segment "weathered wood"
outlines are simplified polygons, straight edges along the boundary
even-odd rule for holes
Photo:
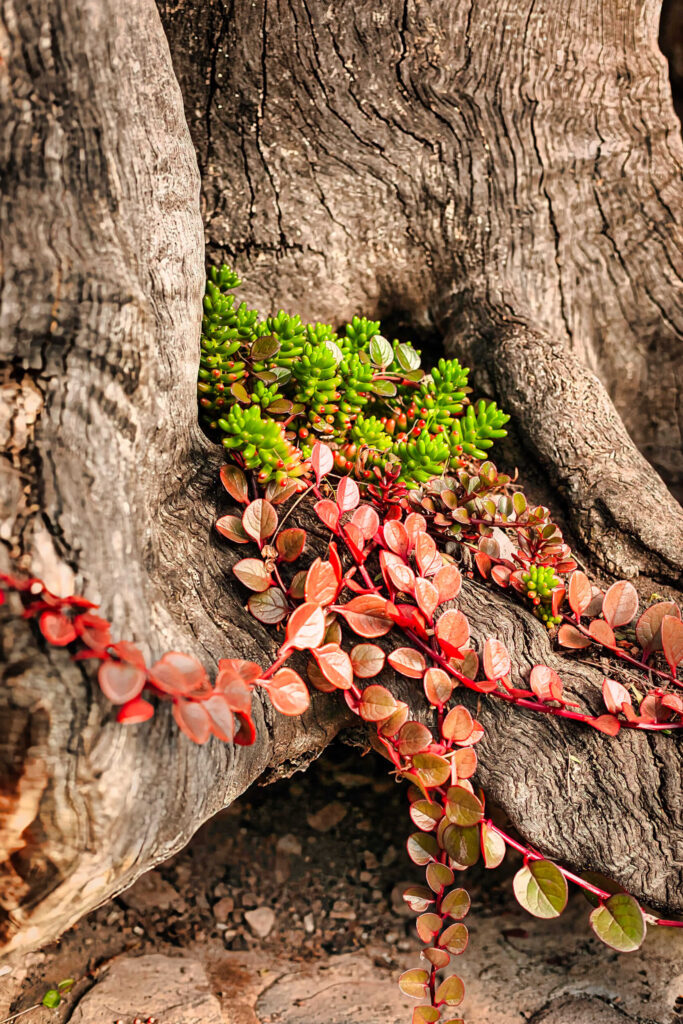
[[[510,317],[560,339],[604,373],[627,328],[656,344],[657,375],[665,378],[666,345],[679,338],[674,273],[680,214],[673,171],[681,157],[671,133],[650,7],[610,14],[611,43],[590,17],[538,2],[525,25],[520,4],[460,4],[350,5],[176,3],[163,6],[204,182],[201,212],[197,166],[163,32],[151,0],[4,0],[0,234],[4,274],[0,342],[4,368],[1,559],[100,601],[117,634],[137,641],[152,658],[170,647],[194,652],[211,671],[222,655],[271,661],[275,639],[246,614],[228,571],[238,555],[214,538],[211,525],[223,506],[216,480],[221,455],[197,430],[195,390],[203,272],[202,211],[213,256],[227,255],[248,275],[248,295],[267,309],[282,305],[335,320],[357,311],[405,312],[415,324],[437,325],[466,352]],[[259,703],[257,745],[234,750],[214,741],[199,749],[177,733],[166,708],[144,728],[117,727],[87,668],[73,666],[64,652],[43,650],[31,626],[3,617],[3,683],[0,692],[1,849],[0,933],[17,951],[45,941],[183,845],[205,820],[257,778],[302,767],[349,721],[341,703],[320,695],[304,720],[286,720]],[[601,867],[656,905],[683,909],[680,748],[669,740],[630,734],[615,740],[488,702],[480,711],[488,726],[480,779],[533,843],[577,866]],[[522,675],[537,661],[558,665],[539,623],[502,595],[468,583],[462,601],[478,637],[494,632],[508,642]],[[481,366],[534,434],[530,442],[566,489],[576,477],[568,426],[549,440],[522,361],[509,375],[488,356]],[[618,220],[634,201],[632,186],[658,188],[670,209],[648,192],[617,258],[603,229],[578,217],[595,164]],[[655,528],[637,521],[649,571],[670,578],[676,563]],[[531,360],[538,337],[528,328],[495,334],[501,354]],[[562,662],[569,689],[597,702],[600,674]],[[588,521],[604,496],[600,476],[582,468],[584,502],[571,498]],[[634,546],[607,548],[608,516],[599,536],[602,561],[634,565]],[[626,440],[602,393],[596,421],[625,452]],[[642,359],[616,398],[624,409],[647,377]],[[575,138],[605,106],[602,144]],[[643,71],[643,83],[622,96],[616,78],[625,69]],[[628,258],[633,276],[628,290],[607,280]],[[585,41],[605,44],[596,68],[584,66]],[[569,87],[585,118],[567,122]],[[620,163],[631,150],[629,191],[622,189]],[[388,676],[423,714],[416,690]],[[535,150],[533,133],[566,151]],[[654,479],[642,465],[636,486],[647,489]],[[557,242],[557,201],[568,220]],[[665,380],[658,415],[669,415]],[[546,34],[560,55],[548,62]]]

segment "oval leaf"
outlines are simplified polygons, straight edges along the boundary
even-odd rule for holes
[[[572,610],[578,618],[586,611],[590,604],[592,599],[592,589],[591,584],[586,574],[579,570],[575,570],[571,575],[569,584],[568,597],[569,603]]]
[[[534,916],[546,919],[558,917],[566,907],[568,896],[568,889],[566,879],[557,867],[549,861],[535,859],[519,870],[513,879],[513,888],[515,896],[521,906]]]
[[[387,660],[394,669],[407,677],[419,679],[423,677],[426,667],[426,663],[422,654],[413,648],[407,647],[401,647],[390,653]]]
[[[424,688],[427,699],[434,707],[443,707],[450,699],[456,684],[451,678],[443,669],[436,667],[432,667],[427,670],[424,677]]]
[[[602,607],[603,616],[612,629],[625,625],[631,622],[638,610],[638,596],[634,586],[629,581],[621,581],[612,585],[605,594]]]
[[[246,558],[237,562],[233,567],[233,572],[242,584],[251,590],[260,593],[266,591],[273,583],[272,577],[262,560],[257,558]]]
[[[325,619],[323,611],[318,604],[307,602],[297,608],[292,614],[287,625],[286,640],[285,647],[301,650],[318,647],[322,643],[325,631]]]
[[[385,655],[381,648],[373,644],[358,644],[352,648],[350,654],[353,671],[356,677],[361,678],[371,678],[377,675],[383,669],[385,661]]]
[[[621,952],[633,952],[640,948],[646,936],[646,922],[641,908],[633,897],[624,893],[619,893],[612,896],[590,914],[590,925],[597,937],[607,945]]]
[[[146,674],[144,670],[129,663],[106,660],[100,666],[98,672],[98,680],[103,693],[114,705],[124,704],[139,696],[146,682]]]
[[[288,668],[281,668],[273,677],[262,684],[266,690],[274,707],[281,713],[287,716],[297,716],[303,713],[310,706],[310,695],[305,683],[296,672]]]

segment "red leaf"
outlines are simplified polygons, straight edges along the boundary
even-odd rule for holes
[[[111,646],[111,650],[116,653],[121,660],[137,666],[138,668],[146,669],[146,665],[144,656],[137,646],[127,641],[121,641]]]
[[[154,709],[153,705],[143,698],[139,697],[122,705],[117,715],[117,722],[124,724],[131,725],[140,724],[152,718],[154,714]]]
[[[83,643],[95,650],[102,650],[108,647],[111,643],[110,625],[108,621],[98,616],[88,613],[77,616],[74,620],[74,625]]]
[[[611,736],[616,736],[620,730],[620,723],[617,718],[610,714],[606,714],[595,718],[586,718],[587,723],[597,730]]]
[[[232,542],[242,544],[249,543],[249,538],[244,529],[241,518],[234,515],[225,515],[218,520],[215,524],[216,530]]]
[[[423,683],[426,696],[431,705],[438,707],[442,707],[447,703],[451,696],[456,684],[454,680],[442,669],[437,667],[430,667],[425,674]]]
[[[508,587],[510,582],[510,578],[512,571],[510,568],[504,565],[497,564],[492,567],[491,572],[491,576],[495,583],[502,587]]]
[[[483,654],[483,666],[486,677],[491,681],[498,680],[510,674],[511,668],[511,663],[509,654],[504,644],[496,638],[487,638],[484,645]]]
[[[417,538],[420,533],[426,532],[427,528],[427,521],[423,515],[416,513],[410,513],[406,518],[405,523],[405,527],[411,549],[415,546]]]
[[[638,595],[633,585],[627,581],[621,581],[612,585],[605,594],[603,601],[602,610],[604,618],[612,629],[625,625],[631,622],[638,610]]]
[[[398,745],[399,753],[404,756],[412,755],[418,753],[427,749],[433,741],[433,736],[429,729],[424,725],[415,721],[408,721],[401,728],[398,735]]]
[[[637,640],[647,654],[651,652],[662,648],[661,633],[662,621],[665,615],[670,615],[681,619],[681,613],[677,605],[673,602],[659,602],[646,609],[640,617],[635,628]]]
[[[317,441],[313,447],[311,458],[311,466],[316,477],[316,481],[319,486],[321,478],[327,475],[333,467],[334,463],[334,457],[330,448],[326,445]]]
[[[373,721],[377,722],[386,720],[396,711],[397,705],[393,695],[384,687],[376,684],[372,684],[363,691],[359,709],[360,716],[366,721]]]
[[[482,576],[486,579],[489,577],[493,563],[490,557],[482,551],[478,551],[475,556],[475,561],[477,568]]]
[[[219,739],[225,742],[233,742],[235,730],[235,720],[227,699],[224,694],[215,694],[202,703],[208,713],[211,720],[211,732]]]
[[[338,551],[337,546],[335,542],[330,542],[328,550],[328,558],[335,572],[336,577],[339,583],[341,581],[343,574],[343,569],[341,560]]]
[[[366,540],[362,531],[352,522],[348,522],[343,528],[344,535],[347,541],[351,543],[350,549],[356,558],[359,556],[363,550]]]
[[[415,545],[415,558],[421,575],[425,576],[432,575],[438,571],[442,564],[442,560],[436,548],[436,544],[432,537],[426,533],[420,533],[417,537]]]
[[[530,686],[535,695],[543,702],[552,700],[564,702],[562,698],[563,690],[563,685],[559,676],[556,672],[547,666],[541,665],[537,665],[532,668],[530,676]]]
[[[477,756],[472,747],[463,747],[455,752],[454,762],[457,778],[460,780],[465,780],[470,778],[474,775],[477,765]]]
[[[355,598],[337,610],[344,617],[356,634],[368,639],[382,636],[389,632],[393,624],[388,615],[389,602],[377,595],[364,595]]]
[[[192,656],[181,652],[171,651],[166,653],[150,668],[150,675],[158,688],[170,693],[187,693],[208,687],[208,678],[204,669],[200,662]]]
[[[233,572],[240,582],[249,589],[258,593],[266,591],[272,584],[273,580],[264,563],[261,559],[255,558],[245,558],[237,562],[233,567]]]
[[[434,613],[440,602],[438,588],[432,583],[419,576],[415,582],[415,598],[420,609],[429,621],[432,620]]]
[[[252,539],[261,544],[275,533],[278,523],[277,513],[272,505],[266,499],[256,499],[249,504],[242,517],[242,523],[245,531]]]
[[[100,666],[98,672],[98,680],[103,693],[113,704],[122,705],[139,696],[143,689],[146,681],[146,672],[140,668],[125,662],[116,662],[112,660],[106,660]]]
[[[419,679],[423,677],[426,667],[425,660],[421,653],[414,649],[409,647],[403,647],[395,650],[388,655],[388,662],[395,670],[408,677]]]
[[[235,714],[237,729],[234,738],[235,745],[248,746],[252,745],[256,737],[256,730],[252,719],[250,715],[246,715],[236,712]]]
[[[672,675],[675,675],[677,666],[683,659],[683,622],[678,618],[672,615],[665,615],[662,620],[661,627],[661,636],[662,648],[666,659],[670,667]]]
[[[220,471],[220,477],[224,487],[233,499],[240,503],[248,504],[248,491],[246,478],[242,470],[233,465],[224,465]]]
[[[458,706],[451,709],[445,718],[442,727],[442,732],[444,737],[458,743],[465,743],[471,736],[474,729],[474,721],[468,710],[462,706]]]
[[[336,532],[339,523],[340,513],[338,506],[329,499],[322,499],[315,504],[314,510],[325,526],[333,532]]]
[[[673,714],[663,702],[663,694],[656,690],[648,693],[642,701],[639,710],[641,716],[644,721],[652,723],[664,723],[671,720]]]
[[[294,562],[301,554],[304,548],[306,540],[306,534],[305,530],[297,528],[284,529],[280,534],[278,534],[275,543],[276,548],[281,558],[288,563]]]
[[[591,641],[571,625],[566,624],[561,626],[558,635],[558,641],[562,646],[574,649],[582,649],[590,646]]]
[[[291,615],[287,625],[285,648],[294,648],[300,650],[321,646],[325,631],[325,620],[323,611],[317,603],[307,602],[297,608]]]
[[[468,643],[470,636],[469,624],[467,619],[461,611],[452,609],[444,612],[438,620],[436,626],[436,637],[443,651],[449,656],[458,656],[461,649]]]
[[[47,641],[54,646],[62,647],[66,646],[77,638],[78,634],[73,622],[68,618],[60,613],[55,611],[45,611],[41,616],[39,622],[40,630]]]
[[[386,582],[390,583],[396,591],[407,594],[412,594],[415,584],[415,576],[412,569],[402,561],[400,557],[391,552],[380,551],[380,566]]]
[[[373,644],[360,644],[353,647],[350,653],[351,661],[354,674],[359,678],[370,678],[376,676],[383,669],[385,661],[385,655],[381,648]]]
[[[672,711],[679,716],[683,715],[683,699],[677,694],[665,694],[662,699],[662,706]]]
[[[624,704],[631,705],[632,703],[630,695],[624,686],[618,682],[608,678],[604,678],[602,686],[602,690],[603,700],[608,711],[613,714],[617,714],[621,711]]]
[[[411,547],[407,532],[403,524],[397,520],[384,523],[383,531],[384,539],[389,549],[402,558],[407,558]]]
[[[222,695],[225,699],[228,707],[231,711],[249,716],[251,712],[252,700],[252,691],[249,684],[231,669],[223,669],[218,673],[215,683],[215,693]]]
[[[312,651],[314,657],[324,678],[336,688],[344,690],[348,689],[352,686],[354,673],[352,663],[348,654],[340,648],[339,644],[329,643]]]
[[[307,574],[305,588],[306,601],[313,602],[326,606],[334,602],[338,591],[338,581],[336,573],[331,563],[317,558],[311,565]]]
[[[281,713],[287,716],[297,716],[303,713],[310,705],[310,697],[308,689],[299,675],[290,668],[282,668],[269,680],[263,684],[267,691],[274,707]]]
[[[342,513],[350,511],[354,509],[358,506],[360,499],[360,494],[358,486],[354,479],[349,476],[344,476],[340,482],[337,489],[336,498],[337,505]]]
[[[374,537],[380,525],[380,520],[378,514],[372,506],[364,504],[355,510],[351,521],[361,533],[365,540],[368,541]]]
[[[455,599],[460,592],[462,583],[462,577],[460,571],[455,565],[449,564],[442,567],[436,574],[434,581],[439,593],[439,603],[441,604],[449,600]]]
[[[586,574],[577,569],[571,576],[569,584],[568,598],[571,609],[578,618],[584,613],[591,603],[592,597],[592,589],[591,584]]]
[[[211,733],[211,720],[208,713],[202,703],[185,700],[179,697],[173,704],[173,715],[180,729],[194,742],[201,745],[207,741]]]
[[[616,648],[616,638],[610,626],[605,620],[599,619],[594,619],[589,626],[589,632],[592,638],[598,643],[612,649]]]

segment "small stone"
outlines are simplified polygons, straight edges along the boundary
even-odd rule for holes
[[[263,938],[267,937],[270,933],[275,923],[275,913],[271,908],[263,906],[245,913],[245,920],[251,931],[256,937]]]
[[[331,919],[346,920],[356,920],[356,913],[348,902],[343,900],[336,900],[329,915]]]
[[[307,821],[310,827],[316,831],[324,833],[329,831],[336,826],[346,817],[347,809],[342,803],[335,801],[328,804],[315,814],[311,814],[307,815]]]
[[[216,902],[212,909],[213,915],[217,922],[224,924],[228,919],[234,908],[234,899],[230,896],[225,896]]]
[[[371,872],[366,870],[364,870],[359,873],[359,882],[366,884],[372,880],[373,876]]]
[[[152,911],[167,911],[173,909],[181,911],[185,908],[185,902],[176,889],[169,883],[156,871],[150,871],[139,878],[130,889],[121,894],[120,899],[126,906],[140,913]]]
[[[365,851],[362,855],[365,866],[368,870],[372,870],[378,867],[379,862],[374,854],[370,851]]]
[[[303,922],[306,933],[311,934],[315,933],[315,920],[313,915],[309,913],[304,916]]]
[[[288,833],[280,837],[277,843],[276,848],[277,852],[280,853],[295,856],[300,856],[302,852],[302,846],[300,840],[294,834]]]
[[[226,945],[228,945],[234,940],[238,933],[236,929],[225,930],[223,937],[223,940]]]

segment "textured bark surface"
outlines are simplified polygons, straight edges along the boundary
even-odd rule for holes
[[[222,655],[271,661],[274,639],[248,616],[230,580],[231,553],[211,537],[221,499],[215,484],[220,456],[197,429],[195,388],[203,266],[202,215],[213,256],[228,255],[248,277],[248,298],[336,321],[358,310],[388,312],[442,333],[464,353],[490,338],[481,369],[531,431],[528,442],[577,508],[582,536],[603,563],[671,581],[678,568],[664,531],[681,528],[654,474],[636,458],[605,394],[582,372],[580,359],[599,368],[625,410],[656,367],[658,404],[649,426],[640,411],[629,423],[675,469],[659,428],[674,407],[668,372],[682,321],[676,304],[681,147],[664,90],[664,64],[654,51],[656,12],[640,3],[600,25],[546,3],[497,5],[394,4],[176,3],[162,6],[184,97],[179,91],[161,24],[151,0],[5,0],[0,7],[3,279],[0,345],[3,363],[2,559],[45,578],[54,590],[73,586],[101,604],[119,636],[137,641],[151,658],[170,648],[193,651],[211,671]],[[304,720],[284,720],[259,704],[254,748],[195,747],[178,735],[166,708],[144,729],[119,728],[96,691],[90,668],[73,666],[64,652],[42,650],[29,625],[5,619],[0,710],[1,839],[0,926],[4,941],[18,950],[45,941],[184,844],[199,824],[262,775],[301,768],[349,721],[338,703],[320,696]],[[602,867],[651,903],[681,910],[683,851],[680,748],[664,738],[630,734],[615,741],[488,703],[481,781],[534,844],[578,866]],[[472,583],[462,599],[477,637],[494,632],[507,642],[523,675],[535,661],[556,664],[540,624],[516,606]],[[607,443],[593,453],[574,414],[547,437],[542,395],[531,405],[529,359],[535,366],[544,350],[544,395],[565,385],[578,410],[587,399]],[[562,661],[567,688],[597,702],[600,673]],[[614,450],[619,479],[632,470],[634,522],[629,521],[613,477],[597,471]],[[183,113],[183,97],[203,179],[201,206],[197,162]],[[652,489],[654,503],[637,515],[639,495]],[[627,365],[608,373],[609,362],[625,351]],[[542,337],[557,343],[555,368]],[[420,713],[415,690],[403,689]]]

